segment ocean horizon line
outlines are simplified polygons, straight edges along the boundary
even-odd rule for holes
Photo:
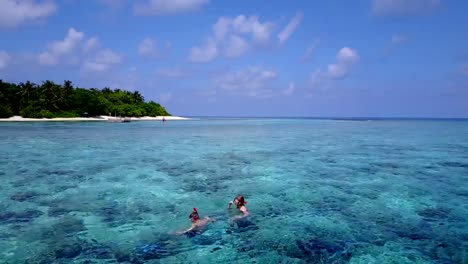
[[[356,120],[356,121],[377,120],[385,121],[386,120],[410,120],[414,121],[421,120],[433,120],[464,121],[468,121],[468,117],[338,117],[340,116],[334,117],[328,117],[306,116],[211,116],[205,115],[207,116],[201,115],[178,115],[188,118],[216,119],[305,119],[328,120],[347,120],[351,121]]]

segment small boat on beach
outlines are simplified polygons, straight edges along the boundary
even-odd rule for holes
[[[117,123],[127,123],[131,122],[131,118],[127,117],[117,117],[116,114],[113,118],[112,116],[107,119],[108,122]]]
[[[123,118],[121,117],[117,117],[119,118],[110,118],[107,120],[108,122],[119,123],[126,123],[131,122],[131,119],[127,117]]]

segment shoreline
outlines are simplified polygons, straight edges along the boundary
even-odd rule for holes
[[[106,122],[110,120],[115,119],[115,117],[101,115],[103,116],[89,117],[85,117],[63,118],[24,118],[20,116],[15,116],[8,118],[0,118],[0,122],[81,122],[85,121],[92,122]],[[130,121],[162,121],[163,116],[152,117],[148,116],[142,117],[129,117]],[[190,118],[181,117],[177,116],[164,116],[165,121],[173,121],[190,120]]]

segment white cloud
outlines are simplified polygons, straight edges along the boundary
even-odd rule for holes
[[[85,43],[83,47],[83,51],[86,53],[87,53],[96,49],[100,46],[99,40],[95,37],[91,37],[93,38],[88,39]]]
[[[212,39],[211,38],[206,41],[205,45],[200,47],[198,46],[193,47],[192,46],[190,55],[189,60],[193,62],[206,62],[210,61],[214,59],[218,56],[218,50],[216,42]]]
[[[46,51],[42,53],[38,56],[39,63],[45,65],[53,65],[59,63],[61,57],[68,54],[72,53],[84,38],[84,33],[76,31],[74,28],[70,28],[66,36],[63,41],[58,41],[51,43]]]
[[[220,17],[216,23],[214,24],[212,28],[215,36],[215,39],[220,40],[224,39],[224,38],[231,30],[232,19],[227,17]]]
[[[270,22],[261,22],[257,16],[252,16],[248,17],[244,15],[240,15],[236,17],[220,17],[212,27],[212,35],[203,47],[198,46],[192,47],[189,60],[193,61],[206,62],[210,61],[216,58],[219,50],[223,51],[224,56],[232,58],[238,57],[246,52],[252,45],[261,45],[267,43],[270,39],[274,26],[274,24]]]
[[[329,77],[333,79],[340,79],[346,76],[347,75],[349,70],[347,66],[343,64],[332,64],[328,65],[328,67],[327,72]]]
[[[283,91],[283,94],[289,96],[293,94],[295,90],[295,84],[292,82],[290,82],[288,88]]]
[[[336,80],[340,79],[341,78],[334,78],[330,77],[330,72],[329,74],[328,69],[324,71],[320,69],[315,69],[308,77],[308,83],[310,87],[313,92],[320,91],[325,91],[333,87]],[[344,79],[344,77],[342,78],[341,79]]]
[[[109,49],[104,49],[99,51],[98,51],[93,59],[88,60],[84,62],[83,66],[83,70],[86,71],[92,71],[101,72],[109,70],[111,66],[119,64],[122,60],[122,56],[116,53]]]
[[[327,70],[328,77],[332,79],[341,79],[347,76],[351,70],[353,65],[359,60],[359,56],[356,50],[347,47],[343,47],[338,53],[336,57],[337,62],[333,64],[329,64]]]
[[[338,53],[336,57],[338,62],[341,63],[354,63],[359,60],[359,56],[357,53],[357,51],[347,47],[343,47]]]
[[[155,54],[155,41],[151,38],[145,38],[140,44],[138,47],[138,51],[139,55],[144,56],[150,56],[154,54]]]
[[[247,69],[239,71],[232,72],[228,72],[215,79],[215,86],[220,89],[227,92],[241,95],[253,97],[260,96],[272,96],[272,91],[269,87],[270,82],[277,77],[277,73],[273,70],[265,69],[262,67],[248,67]]]
[[[71,52],[83,38],[85,33],[76,31],[74,28],[70,28],[68,32],[68,34],[63,41],[59,41],[52,43],[50,48],[53,53],[60,54],[65,54]]]
[[[273,23],[269,22],[260,22],[258,16],[253,16],[247,17],[244,15],[240,15],[235,18],[231,20],[232,30],[237,33],[244,34],[251,34],[254,41],[262,43],[267,42],[270,38],[271,34],[273,30]]]
[[[303,14],[302,12],[298,12],[291,20],[285,28],[278,34],[278,38],[280,45],[284,44],[294,32],[301,22],[303,18]]]
[[[0,0],[0,27],[14,27],[18,25],[27,21],[31,21],[36,20],[47,17],[51,15],[56,12],[56,5],[51,1],[47,1],[36,3],[36,0]]]
[[[229,44],[227,44],[225,51],[225,56],[231,58],[235,58],[240,56],[248,50],[248,45],[246,41],[242,38],[236,35],[231,35],[229,40]]]
[[[437,9],[441,6],[441,0],[373,0],[371,10],[371,14],[377,16],[405,16],[422,15],[430,13]]]
[[[108,65],[95,62],[91,61],[88,61],[83,64],[83,70],[89,72],[102,72],[107,70],[108,69]]]
[[[96,54],[96,61],[105,64],[117,64],[121,62],[122,60],[122,56],[116,53],[109,49],[105,49],[100,51]]]
[[[6,68],[11,58],[11,57],[6,51],[0,50],[0,70]]]
[[[40,65],[81,65],[82,70],[89,72],[90,71],[95,71],[100,72],[109,70],[111,67],[121,63],[122,61],[122,56],[107,48],[101,48],[97,37],[86,39],[84,33],[78,31],[71,27],[63,40],[50,43],[45,51],[36,56]]]
[[[40,64],[45,65],[55,65],[59,63],[58,57],[54,55],[47,51],[40,54],[39,53],[38,59]]]
[[[209,3],[209,0],[148,0],[143,3],[136,3],[134,7],[134,13],[138,15],[142,15],[147,16],[154,15],[156,16],[190,12],[199,10],[205,5]]]
[[[306,62],[310,60],[314,53],[320,42],[320,39],[318,38],[316,38],[312,44],[307,49],[304,55],[301,60],[302,62]]]
[[[166,44],[164,45],[158,45],[158,41],[150,37],[146,37],[138,46],[138,53],[141,57],[152,58],[163,58],[169,56],[172,45],[170,42],[166,42]]]
[[[394,34],[392,37],[391,41],[392,43],[398,45],[396,44],[401,44],[407,41],[407,37],[404,35],[398,34]]]
[[[310,74],[309,79],[309,83],[311,87],[315,89],[320,87],[321,88],[325,88],[329,86],[333,80],[337,80],[346,78],[350,73],[355,65],[360,59],[359,55],[357,51],[348,47],[344,47],[339,50],[336,56],[336,62],[328,65],[325,71],[317,69]]]
[[[309,82],[311,85],[311,86],[315,88],[315,87],[320,86],[323,80],[323,75],[321,71],[322,70],[317,69],[310,74],[309,78]]]

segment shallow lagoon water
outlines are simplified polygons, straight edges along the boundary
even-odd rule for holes
[[[317,263],[468,263],[468,121],[400,120],[353,121],[301,119],[202,119],[182,122],[135,122],[126,124],[102,123],[0,123],[0,263]],[[192,238],[169,234],[191,226],[188,217],[193,207],[197,207],[202,217],[206,215],[218,219],[201,234]],[[246,223],[232,223],[227,220],[236,213],[226,209],[228,201],[239,193],[245,195],[251,215]]]

